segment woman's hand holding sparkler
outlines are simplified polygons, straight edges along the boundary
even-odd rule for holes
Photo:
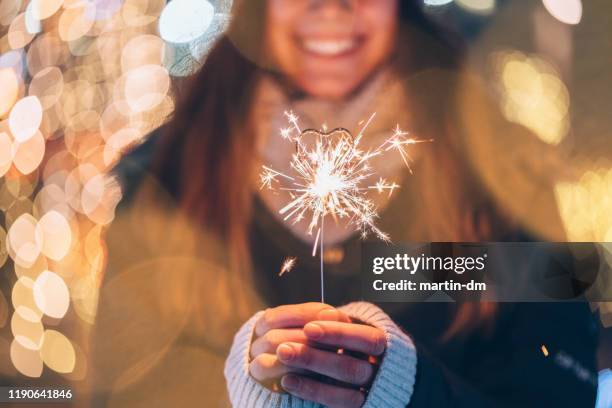
[[[373,380],[376,373],[375,359],[385,353],[386,337],[382,330],[368,325],[353,323],[346,314],[328,305],[321,303],[306,303],[297,305],[287,305],[267,310],[255,326],[255,339],[251,347],[251,361],[249,371],[255,379],[268,385],[274,385],[279,378],[282,388],[295,396],[331,407],[346,408],[360,407],[365,401],[365,392]]]

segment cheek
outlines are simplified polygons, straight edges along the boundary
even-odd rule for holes
[[[393,0],[371,0],[371,7],[364,7],[361,14],[363,23],[368,29],[368,36],[379,46],[383,46],[387,49],[393,46],[396,36],[398,28],[398,13],[399,13],[397,1]]]
[[[269,0],[267,8],[265,38],[265,48],[269,58],[282,67],[291,62],[292,28],[299,17],[295,6],[291,6],[291,2],[284,0]]]
[[[368,34],[369,39],[368,44],[367,59],[369,64],[377,64],[381,62],[389,56],[395,48],[398,28],[397,15],[393,12],[387,12],[376,11],[367,16],[367,26],[371,28]]]

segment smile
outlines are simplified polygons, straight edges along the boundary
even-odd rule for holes
[[[305,40],[301,42],[302,48],[309,53],[327,57],[335,57],[353,52],[360,44],[362,42],[355,38],[349,38],[351,39],[333,40]]]

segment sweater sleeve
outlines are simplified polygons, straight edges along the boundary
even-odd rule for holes
[[[417,356],[413,341],[380,309],[371,303],[355,302],[339,308],[353,318],[385,331],[387,341],[386,350],[381,364],[368,394],[363,408],[402,408],[407,406],[411,399],[416,376]],[[234,407],[245,408],[317,408],[322,406],[309,401],[305,401],[290,394],[271,391],[258,383],[249,374],[249,351],[253,338],[254,326],[263,312],[258,312],[243,325],[236,335],[226,363],[224,372],[230,400]]]

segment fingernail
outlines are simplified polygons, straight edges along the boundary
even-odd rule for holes
[[[318,313],[318,319],[320,320],[335,321],[339,320],[339,312],[335,309],[326,309]]]
[[[315,339],[319,339],[324,336],[324,331],[322,327],[318,324],[312,323],[308,323],[308,324],[304,326],[304,332],[308,338]]]
[[[300,381],[298,377],[291,375],[285,375],[281,380],[281,385],[285,390],[289,391],[298,389]]]
[[[283,361],[289,361],[293,359],[295,355],[294,349],[290,346],[286,344],[282,344],[278,346],[277,351],[277,356]]]

